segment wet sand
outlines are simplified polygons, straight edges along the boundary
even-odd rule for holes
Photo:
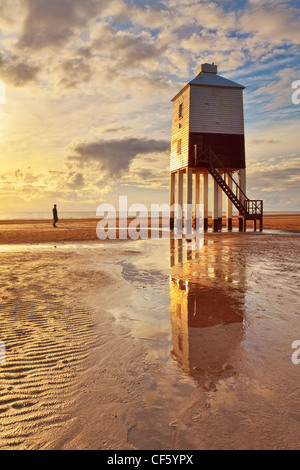
[[[300,339],[299,292],[299,234],[245,233],[206,234],[203,249],[187,251],[184,242],[169,240],[69,243],[30,245],[1,245],[0,250],[1,263],[0,284],[0,339],[6,344],[6,364],[0,367],[0,449],[129,449],[174,450],[195,449],[297,449],[299,445],[300,417],[299,366],[292,363],[292,342]]]
[[[99,219],[63,219],[57,223],[57,229],[53,228],[51,220],[26,220],[0,221],[0,244],[14,244],[31,243],[68,242],[97,241],[96,229]],[[300,232],[300,215],[283,214],[279,215],[264,215],[264,229]],[[233,217],[233,227],[238,228],[238,217]],[[248,221],[246,230],[253,231],[253,223]],[[223,226],[225,231],[226,221],[223,217]],[[211,218],[209,218],[209,228],[211,228]],[[129,218],[128,223],[133,220]]]

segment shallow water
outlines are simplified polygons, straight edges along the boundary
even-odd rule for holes
[[[126,432],[126,448],[147,449],[263,449],[298,448],[300,425],[300,366],[292,362],[293,342],[300,339],[299,282],[299,235],[262,233],[242,234],[206,234],[202,250],[192,250],[181,240],[151,240],[105,244],[98,243],[27,246],[9,247],[0,246],[2,259],[1,296],[2,333],[9,347],[6,367],[1,369],[0,421],[5,432],[0,437],[3,448],[43,448],[46,443],[41,436],[46,431],[48,447],[52,445],[54,428],[63,420],[64,444],[68,447],[69,436],[67,424],[75,419],[77,411],[71,411],[79,375],[90,350],[101,345],[102,324],[98,333],[93,330],[95,323],[88,310],[88,302],[83,294],[91,288],[95,295],[105,290],[107,299],[106,306],[121,329],[112,340],[106,355],[102,349],[98,359],[94,360],[93,371],[106,371],[106,378],[120,382],[120,390],[108,390],[108,397],[123,418],[121,424],[130,423]],[[128,286],[128,297],[117,302],[101,271],[108,272],[112,268],[122,275]],[[100,412],[105,403],[99,396],[98,409],[85,403],[84,413],[91,413],[103,428],[103,417]],[[130,359],[118,358],[115,352],[125,337]],[[78,442],[84,442],[90,422],[84,414]],[[132,401],[120,397],[125,389],[132,391]],[[133,352],[138,344],[143,354],[135,356]]]
[[[144,396],[148,413],[143,412],[138,423],[129,435],[130,442],[138,447],[161,448],[297,448],[300,428],[300,401],[299,384],[300,365],[292,364],[292,342],[300,338],[299,283],[299,237],[295,237],[254,235],[223,238],[219,236],[206,237],[202,250],[188,250],[184,241],[164,241],[140,242],[132,247],[138,248],[139,254],[121,262],[123,276],[134,288],[127,311],[115,308],[112,312],[117,320],[130,329],[132,336],[144,340],[151,361],[156,361],[156,367],[149,382],[149,393]]]

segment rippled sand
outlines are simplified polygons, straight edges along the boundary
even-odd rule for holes
[[[299,366],[292,364],[292,342],[300,338],[299,293],[299,235],[233,234],[206,234],[202,250],[188,250],[184,242],[163,240],[75,245],[2,247],[0,283],[0,339],[6,344],[6,364],[0,367],[0,449],[296,449],[299,445],[300,417]]]
[[[39,447],[39,437],[35,435],[36,431],[54,431],[59,424],[69,419],[68,408],[72,405],[76,392],[79,374],[91,348],[95,346],[98,334],[96,330],[91,308],[87,308],[81,300],[81,292],[89,288],[90,282],[81,266],[76,271],[69,262],[78,262],[77,254],[55,253],[53,251],[37,250],[13,254],[1,253],[0,296],[0,311],[1,319],[0,336],[6,345],[6,365],[0,366],[0,420],[1,424],[0,449],[26,447],[28,439]],[[93,282],[108,282],[102,274],[92,273]]]

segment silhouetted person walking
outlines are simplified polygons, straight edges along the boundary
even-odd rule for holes
[[[57,209],[56,205],[55,203],[53,210],[53,227],[56,227],[56,224],[58,220]]]

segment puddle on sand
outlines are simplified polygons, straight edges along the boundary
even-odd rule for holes
[[[244,336],[245,267],[240,259],[235,270],[233,268],[228,247],[217,251],[213,248],[219,241],[205,240],[202,250],[187,250],[186,241],[168,241],[157,240],[153,241],[140,242],[138,254],[119,262],[122,268],[122,275],[134,288],[126,310],[115,308],[112,312],[118,322],[130,329],[133,337],[148,341],[148,357],[159,359],[169,363],[164,373],[174,374],[174,363],[185,373],[182,378],[191,377],[202,383],[207,390],[207,376],[210,380],[209,388],[215,388],[211,380],[213,376],[230,375],[232,368],[229,358],[230,354],[229,343],[232,350],[239,346]]]
[[[143,342],[145,355],[136,359],[139,370],[143,369],[146,374],[135,375],[136,363],[132,363],[132,381],[142,380],[137,390],[143,390],[136,407],[127,411],[134,416],[134,423],[128,431],[128,444],[138,449],[184,449],[297,448],[299,444],[300,420],[299,366],[294,365],[291,360],[293,342],[300,339],[299,290],[299,236],[262,234],[221,235],[206,235],[202,250],[188,250],[184,242],[171,240],[150,240],[112,244],[58,244],[56,250],[78,252],[84,256],[90,251],[89,276],[96,265],[99,270],[108,257],[97,257],[97,251],[106,250],[113,255],[107,263],[115,267],[116,259],[124,277],[132,287],[126,307],[112,309],[116,322],[126,326],[134,341]],[[1,251],[16,251],[16,247],[2,247]],[[53,245],[43,245],[44,250],[54,251]],[[17,251],[38,249],[18,246]],[[65,273],[61,271],[63,289]],[[18,262],[21,270],[23,262],[20,257]],[[36,285],[35,274],[30,274]],[[76,323],[73,331],[78,334]]]
[[[144,340],[149,359],[157,362],[149,378],[149,393],[144,396],[146,409],[129,435],[129,441],[138,447],[150,448],[259,448],[296,446],[294,433],[300,430],[299,400],[297,367],[291,363],[291,345],[300,331],[300,319],[295,274],[299,268],[299,237],[288,238],[279,236],[255,236],[233,240],[229,238],[206,239],[202,249],[188,251],[184,241],[164,240],[141,241],[131,246],[140,253],[121,261],[122,275],[134,288],[127,308],[120,311],[116,309],[112,312],[118,321],[129,328],[133,337]],[[221,435],[211,429],[222,429]]]

